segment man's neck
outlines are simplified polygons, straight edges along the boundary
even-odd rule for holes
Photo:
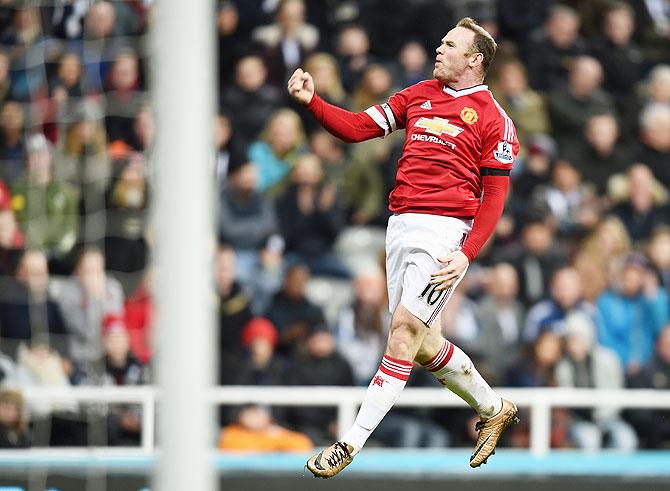
[[[457,81],[444,82],[449,88],[456,90],[462,90],[477,86],[483,84],[483,78],[475,77],[464,77]]]

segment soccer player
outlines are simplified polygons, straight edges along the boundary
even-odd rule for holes
[[[386,241],[389,307],[393,315],[387,347],[378,371],[371,381],[353,426],[337,442],[308,460],[307,467],[316,477],[329,478],[339,473],[350,463],[402,392],[415,361],[430,370],[440,382],[467,402],[480,416],[478,440],[470,460],[471,467],[479,467],[492,454],[503,431],[516,420],[517,408],[513,402],[502,399],[479,374],[466,354],[442,336],[439,321],[441,311],[500,218],[509,186],[509,174],[519,146],[513,123],[494,99],[483,80],[493,60],[497,46],[489,33],[470,18],[464,18],[444,36],[438,48],[433,73],[435,79],[421,82],[395,94],[387,101],[359,113],[352,113],[327,103],[317,95],[311,75],[298,68],[288,81],[288,91],[295,100],[303,104],[328,131],[347,142],[357,142],[384,136],[401,127],[406,131],[405,145],[399,161],[395,187],[390,196],[390,210],[394,213],[388,221]]]

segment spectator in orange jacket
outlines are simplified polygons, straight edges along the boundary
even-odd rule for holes
[[[226,426],[222,429],[219,441],[219,449],[227,451],[278,452],[299,452],[308,451],[313,448],[312,441],[304,434],[286,429],[276,424],[267,408],[252,405],[241,408],[235,423]]]

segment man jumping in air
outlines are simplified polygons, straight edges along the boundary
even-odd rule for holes
[[[497,103],[483,81],[494,58],[497,46],[493,38],[471,18],[464,18],[440,41],[434,67],[434,80],[423,81],[391,96],[389,100],[359,113],[352,113],[327,103],[316,94],[313,80],[310,74],[298,68],[288,81],[288,91],[295,100],[305,105],[317,120],[332,134],[347,142],[358,142],[387,135],[397,129],[405,128],[406,137],[402,156],[399,160],[395,187],[390,196],[390,209],[393,213],[388,222],[386,244],[389,307],[393,315],[387,347],[378,371],[369,386],[353,426],[334,444],[308,460],[307,467],[316,477],[329,478],[339,473],[351,462],[397,399],[408,380],[414,362],[421,364],[433,373],[440,383],[465,400],[480,416],[478,440],[470,460],[471,467],[478,467],[492,455],[503,431],[516,420],[517,409],[514,403],[501,398],[480,375],[464,352],[442,336],[439,319],[442,310],[481,248],[492,233],[502,213],[509,186],[509,175],[519,147],[513,123]]]

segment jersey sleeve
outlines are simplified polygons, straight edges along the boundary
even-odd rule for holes
[[[505,113],[502,109],[498,107],[485,135],[480,163],[480,171],[482,176],[489,175],[509,175],[519,150],[519,144],[513,122]]]
[[[387,102],[372,106],[365,111],[384,132],[384,137],[396,130],[405,128],[407,109],[407,104],[411,87],[409,87],[391,96]]]

